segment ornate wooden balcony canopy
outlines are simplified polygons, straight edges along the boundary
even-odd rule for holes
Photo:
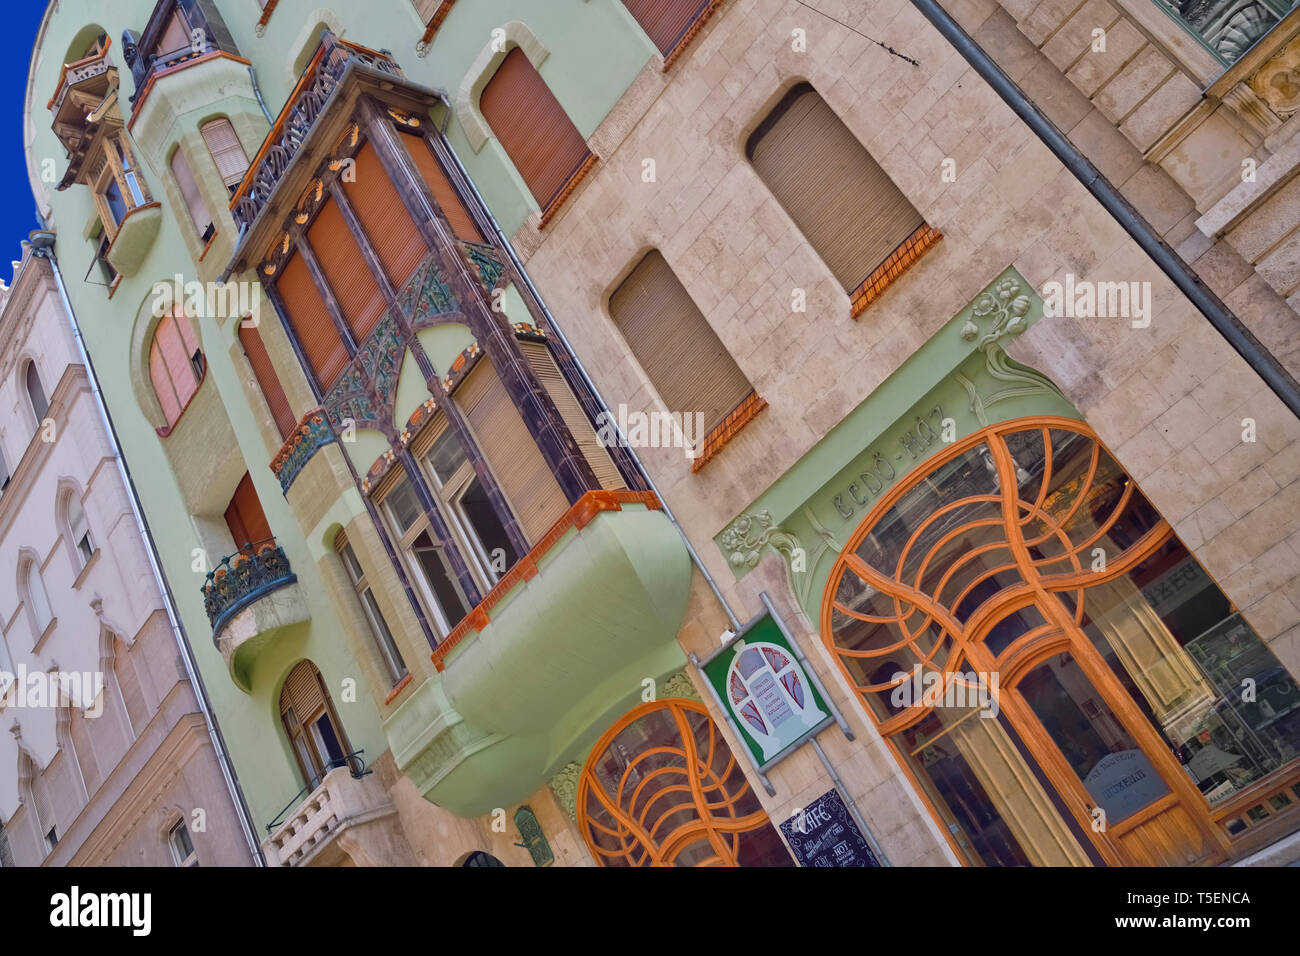
[[[425,113],[440,97],[433,91],[406,83],[399,67],[386,51],[377,51],[342,40],[326,30],[318,48],[255,157],[229,206],[241,234],[226,274],[241,271],[260,258],[284,217],[288,215],[331,149],[344,134],[359,96],[378,95],[389,107]]]
[[[68,151],[70,164],[57,188],[61,190],[78,181],[84,163],[101,132],[112,132],[122,126],[120,111],[116,108],[118,81],[118,72],[107,55],[112,41],[106,41],[98,51],[82,59],[63,66],[57,87],[47,106],[54,115],[52,129]]]

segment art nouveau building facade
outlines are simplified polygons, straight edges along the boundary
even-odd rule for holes
[[[6,866],[66,865],[247,866],[253,859],[195,693],[188,678],[102,420],[48,261],[25,244],[12,284],[0,290],[0,366],[5,424],[0,436],[4,466],[0,468],[0,550],[4,564],[0,715],[7,733],[0,743],[0,813],[4,818],[0,857]]]
[[[790,864],[776,827],[833,788],[855,809],[878,854],[895,864],[1176,864],[1238,861],[1300,829],[1295,487],[1297,419],[1133,238],[911,5],[881,1],[848,17],[896,53],[804,5],[777,0],[388,2],[333,10],[298,1],[120,3],[112,14],[73,0],[46,17],[29,84],[27,127],[34,187],[58,234],[75,309],[135,472],[187,628],[272,863],[671,863]],[[1285,369],[1290,367],[1287,110],[1263,75],[1285,60],[1293,16],[1255,3],[1183,26],[1159,6],[1005,9],[990,1],[953,11],[1183,256]],[[764,608],[765,592],[841,723],[760,776],[744,758],[749,740],[690,663]],[[899,704],[893,690],[913,671],[998,675],[1002,713]],[[609,441],[606,412],[689,415],[686,442]],[[1070,310],[1054,309],[1052,281],[1071,289]],[[1093,18],[1108,39],[1092,60]],[[1215,64],[1237,84],[1217,93]]]

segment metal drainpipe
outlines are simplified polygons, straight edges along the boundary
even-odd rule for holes
[[[86,368],[91,389],[112,449],[119,476],[128,492],[128,498],[139,534],[144,541],[152,573],[161,593],[172,631],[211,740],[228,790],[232,798],[254,865],[265,866],[265,859],[255,835],[255,827],[222,734],[213,716],[210,701],[194,660],[190,646],[174,606],[174,598],[160,565],[154,540],[140,505],[138,493],[124,460],[111,417],[99,386],[92,362],[83,341],[53,247],[54,233],[45,231],[48,241],[39,233],[33,235],[33,255],[46,259],[50,263],[62,303],[74,336],[80,358]]]
[[[274,119],[270,113],[263,98],[255,73],[254,67],[250,64],[248,70],[252,87],[257,101],[268,123],[274,127]]]
[[[678,532],[692,560],[703,576],[727,615],[733,632],[739,632],[742,624],[677,520],[670,507],[633,447],[626,440],[617,422],[582,362],[536,288],[505,233],[454,150],[448,148],[448,152],[456,163],[461,176],[489,221],[503,248],[507,253],[518,274],[572,359],[590,393],[594,396],[608,423],[613,425],[619,441],[625,446],[643,478],[657,497],[663,512]],[[452,107],[444,90],[434,90],[445,106],[444,129]]]
[[[1144,218],[1005,73],[936,0],[910,1],[1028,126],[1140,246],[1291,411],[1300,418],[1300,385],[1275,357],[1199,278],[1192,269],[1169,247]]]

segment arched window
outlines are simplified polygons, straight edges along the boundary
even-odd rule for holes
[[[30,404],[38,429],[45,418],[48,410],[48,401],[39,376],[35,362],[31,361],[27,365],[25,373],[25,386]]]
[[[222,117],[209,121],[201,126],[200,131],[221,177],[228,190],[233,193],[239,186],[249,166],[249,161],[236,132],[229,119]]]
[[[175,424],[199,387],[205,371],[205,362],[190,320],[178,305],[158,323],[150,348],[149,365],[151,381],[169,427]]]
[[[44,585],[39,564],[35,558],[28,558],[22,573],[23,599],[27,605],[34,634],[34,640],[38,640],[49,625],[53,617],[47,592]]]
[[[610,728],[593,749],[580,778],[577,796],[578,826],[597,864],[604,866],[788,866],[794,863],[718,728],[702,704],[674,697],[636,707]]]
[[[939,237],[834,111],[809,83],[802,83],[790,90],[750,137],[745,151],[758,175],[854,301],[854,316]]]
[[[298,762],[303,781],[314,790],[329,771],[348,764],[352,753],[341,723],[338,719],[322,677],[312,661],[302,660],[292,669],[284,683],[279,701],[282,723]]]
[[[480,107],[483,116],[544,212],[556,200],[567,183],[590,157],[585,141],[522,48],[514,47],[482,91]]]
[[[75,559],[79,562],[79,567],[84,567],[96,551],[83,507],[75,490],[69,489],[65,495],[64,515],[65,531],[73,547]]]

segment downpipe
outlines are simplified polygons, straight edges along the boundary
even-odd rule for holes
[[[119,476],[128,492],[128,498],[139,535],[146,544],[146,552],[154,579],[159,589],[175,641],[180,651],[187,677],[193,688],[228,791],[231,795],[254,866],[266,866],[252,819],[221,731],[213,716],[212,707],[174,604],[174,597],[160,565],[155,542],[140,504],[138,492],[124,460],[119,442],[91,360],[81,335],[54,250],[55,233],[44,230],[32,234],[33,255],[45,259],[50,263],[62,304],[74,336],[79,356],[85,367],[98,410],[112,449]]]

